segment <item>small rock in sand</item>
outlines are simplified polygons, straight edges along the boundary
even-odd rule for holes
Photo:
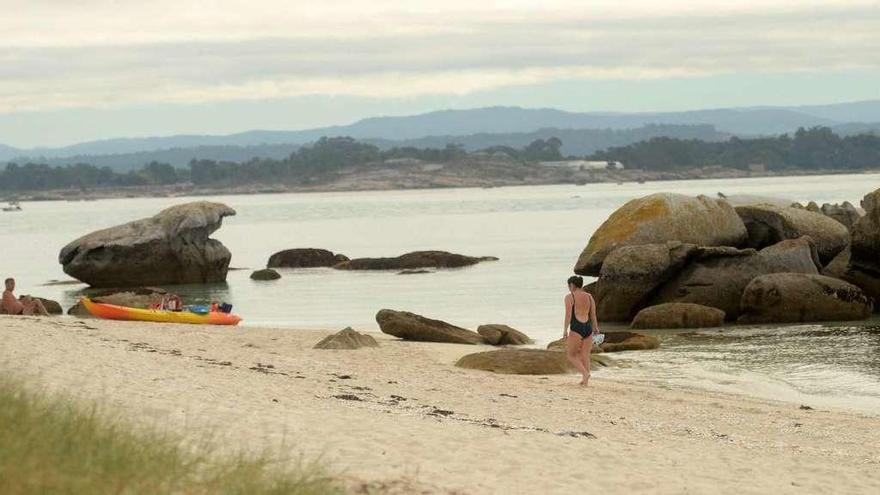
[[[328,336],[323,339],[314,346],[315,349],[340,349],[351,350],[366,347],[378,347],[376,340],[371,336],[357,332],[350,327],[348,327],[338,332]],[[351,376],[343,375],[349,378]],[[342,378],[340,375],[336,378]]]

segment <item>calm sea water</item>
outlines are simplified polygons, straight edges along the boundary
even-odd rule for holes
[[[248,270],[230,271],[227,284],[173,288],[194,303],[217,298],[232,303],[247,325],[334,329],[349,326],[364,330],[378,330],[373,317],[380,308],[404,309],[472,328],[483,323],[507,323],[545,342],[559,337],[562,327],[562,298],[572,265],[591,234],[612,211],[629,199],[659,191],[714,195],[718,192],[762,195],[821,202],[858,201],[866,193],[880,186],[880,174],[693,181],[617,185],[555,186],[379,192],[288,194],[197,198],[224,202],[238,210],[215,235],[233,252],[232,266]],[[810,326],[734,329],[698,334],[664,334],[662,350],[624,355],[632,367],[613,374],[622,379],[690,385],[880,411],[880,335],[871,326]],[[0,275],[17,277],[21,292],[57,299],[66,307],[80,298],[83,285],[43,286],[50,280],[67,280],[56,258],[64,244],[86,233],[153,214],[166,207],[191,200],[186,198],[148,198],[71,202],[36,202],[24,204],[22,213],[0,213]],[[271,283],[250,281],[250,270],[263,267],[272,252],[294,247],[322,247],[354,257],[398,255],[413,250],[438,249],[478,256],[497,256],[501,260],[467,268],[420,275],[334,271],[330,269],[282,270],[283,279]]]

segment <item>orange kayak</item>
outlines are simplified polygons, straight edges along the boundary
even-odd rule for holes
[[[200,314],[184,311],[176,312],[163,310],[141,309],[94,302],[87,298],[83,298],[82,302],[85,308],[95,317],[114,320],[191,324],[226,325],[237,325],[241,320],[240,316],[219,312],[210,312],[206,314]]]

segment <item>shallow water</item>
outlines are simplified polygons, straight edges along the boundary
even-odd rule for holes
[[[261,268],[273,252],[292,247],[322,247],[354,257],[395,255],[419,249],[439,249],[477,256],[497,256],[501,260],[466,268],[422,275],[336,271],[329,269],[281,270],[283,279],[271,283],[250,281],[250,270],[230,271],[227,284],[174,288],[194,302],[219,299],[232,303],[247,325],[377,330],[373,317],[380,308],[405,309],[470,327],[485,323],[508,323],[545,342],[561,335],[564,282],[589,236],[612,211],[631,198],[660,191],[715,195],[717,191],[827,202],[853,201],[880,186],[880,174],[861,175],[664,182],[619,185],[607,184],[468,189],[262,195],[201,198],[222,201],[239,211],[214,235],[233,251],[233,267]],[[724,330],[723,336],[664,336],[661,351],[626,355],[638,364],[620,375],[628,379],[687,384],[740,391],[768,397],[820,396],[872,407],[880,404],[880,343],[876,331],[853,327],[810,326]],[[22,213],[0,213],[0,275],[17,277],[21,293],[31,293],[60,300],[67,308],[81,295],[81,285],[40,286],[48,281],[66,279],[56,258],[64,244],[88,232],[146,216],[189,199],[152,198],[69,202],[24,203]]]

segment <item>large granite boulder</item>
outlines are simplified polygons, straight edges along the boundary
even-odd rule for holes
[[[108,290],[91,294],[90,297],[92,301],[102,303],[142,309],[146,309],[153,305],[161,302],[167,292],[162,289],[145,287],[147,288],[142,288],[123,290]],[[68,314],[79,317],[91,317],[91,313],[79,302],[78,302],[68,310]]]
[[[290,249],[278,252],[270,256],[267,264],[267,268],[302,268],[331,267],[335,265],[349,260],[349,258],[341,254],[335,254],[327,249],[305,248],[299,248],[297,249]]]
[[[496,257],[474,257],[441,251],[419,251],[409,253],[393,258],[362,258],[354,259],[337,264],[333,268],[344,270],[408,270],[424,268],[456,268],[474,265],[486,261],[498,261]]]
[[[485,338],[477,333],[439,320],[430,319],[410,312],[381,309],[376,316],[376,320],[382,332],[405,340],[463,344],[486,344]]]
[[[501,324],[486,324],[478,327],[477,332],[491,345],[525,345],[534,343],[534,341],[525,334],[509,326]]]
[[[470,369],[484,370],[502,374],[537,375],[566,374],[576,370],[563,353],[545,350],[531,349],[502,349],[466,355],[459,359],[455,366]],[[612,362],[599,356],[595,357],[591,356],[591,361],[594,365],[603,366],[609,366]]]
[[[852,230],[851,253],[848,267],[844,279],[858,286],[870,297],[874,299],[880,299],[880,188],[866,195],[863,199],[861,204],[867,213],[855,223]]]
[[[698,328],[706,328],[722,326],[725,320],[725,312],[719,309],[690,303],[668,303],[649,307],[642,310],[636,315],[632,322],[631,327],[637,329]]]
[[[783,240],[799,238],[803,236],[809,236],[815,244],[820,260],[824,264],[829,262],[848,245],[850,238],[847,228],[839,222],[820,213],[792,207],[785,208],[769,205],[738,206],[735,211],[742,219],[748,232],[747,247],[759,249],[775,244]]]
[[[817,274],[819,268],[816,263],[814,246],[808,237],[783,241],[759,251],[752,249],[739,250],[732,248],[703,248],[684,269],[654,292],[646,306],[651,306],[663,303],[692,303],[717,308],[725,312],[727,319],[734,320],[739,316],[741,296],[746,287],[755,277],[771,273],[787,272]]]
[[[235,215],[235,210],[223,204],[202,201],[173,206],[152,217],[91,233],[72,242],[60,250],[59,259],[65,273],[94,287],[113,287],[220,282],[225,281],[231,254],[223,244],[208,237],[221,226],[223,217]]]
[[[739,323],[788,323],[822,321],[839,321],[860,320],[868,318],[873,310],[871,300],[857,287],[844,281],[816,274],[789,273],[777,273],[757,277],[749,283],[743,294],[741,302],[742,314],[739,318]]]
[[[323,339],[314,346],[315,349],[352,350],[366,347],[378,347],[378,343],[372,336],[360,333],[348,327],[336,333],[329,335]]]
[[[597,315],[600,321],[629,321],[646,302],[647,298],[660,286],[679,272],[699,250],[697,246],[672,241],[662,244],[652,244],[640,246],[624,246],[614,251],[607,256],[602,266],[599,279],[593,284],[587,287],[587,291],[594,295],[597,305]]]
[[[702,246],[738,246],[746,240],[745,227],[733,208],[727,202],[703,196],[694,197],[670,193],[659,193],[629,201],[612,214],[591,237],[587,246],[580,256],[574,268],[576,274],[598,276],[606,257],[621,246],[656,244],[674,241]]]
[[[864,211],[857,208],[849,202],[846,201],[841,204],[834,204],[826,203],[822,205],[820,211],[825,215],[837,221],[845,226],[850,232],[857,221],[864,215]]]

